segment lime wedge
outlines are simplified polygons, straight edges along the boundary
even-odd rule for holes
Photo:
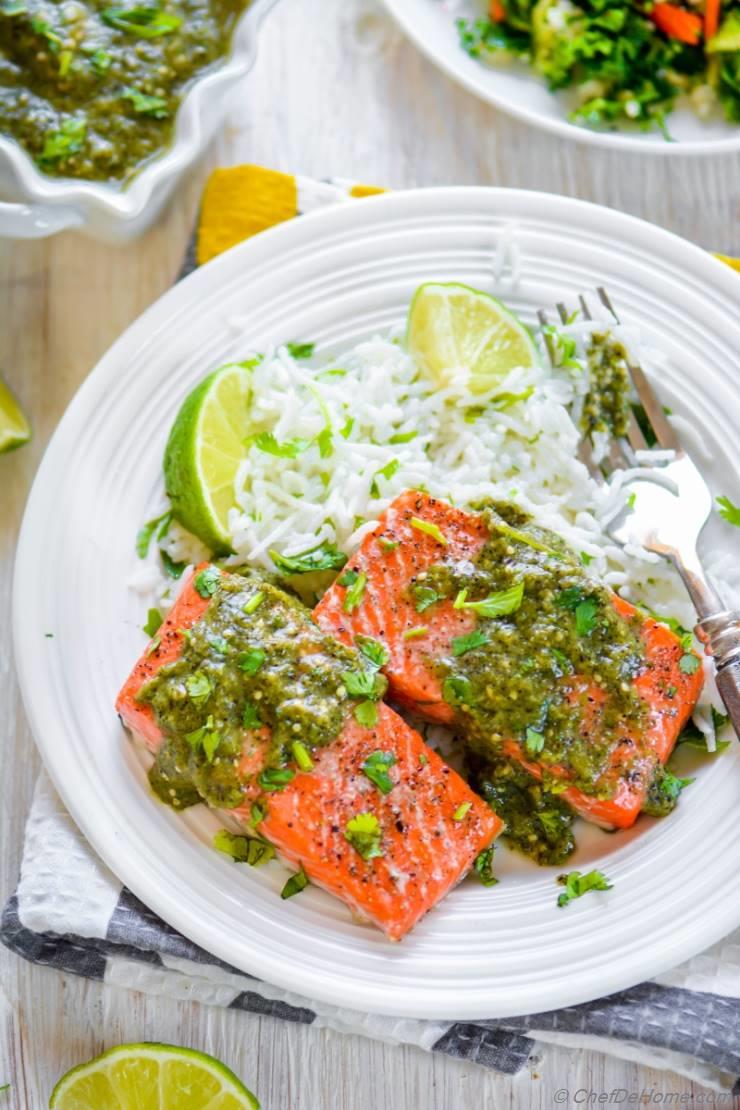
[[[425,374],[442,386],[448,385],[462,373],[466,375],[469,391],[474,394],[485,393],[499,385],[513,368],[539,365],[540,360],[532,337],[523,323],[499,301],[488,295],[459,283],[429,283],[419,287],[410,307],[407,325],[407,348]]]
[[[31,431],[28,421],[8,388],[0,380],[0,453],[10,452],[28,442],[31,437]]]
[[[50,1110],[101,1110],[105,1107],[115,1107],[120,1110],[198,1110],[259,1110],[259,1104],[256,1098],[227,1067],[209,1055],[194,1050],[156,1043],[140,1043],[116,1047],[69,1071],[59,1080],[52,1093],[49,1104]]]
[[[228,554],[232,548],[228,528],[228,511],[235,505],[234,484],[237,470],[246,453],[245,440],[248,424],[248,410],[251,388],[249,370],[238,364],[230,364],[212,373],[191,392],[183,403],[171,430],[164,456],[164,473],[166,490],[171,500],[173,515],[185,527],[196,535],[216,554]]]

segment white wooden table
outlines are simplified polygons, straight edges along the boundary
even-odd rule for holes
[[[23,824],[39,762],[14,682],[9,617],[14,546],[26,497],[43,448],[77,386],[118,333],[170,284],[179,266],[204,175],[211,164],[248,161],[317,176],[337,175],[395,187],[440,184],[498,184],[556,191],[609,205],[650,219],[709,248],[740,254],[740,158],[675,160],[610,154],[550,137],[496,113],[450,83],[402,40],[371,0],[282,0],[264,26],[259,61],[236,99],[229,126],[151,232],[132,246],[115,250],[75,237],[0,246],[0,365],[35,423],[33,444],[0,460],[0,897],[4,900],[18,876]],[[233,1067],[259,1095],[266,1110],[472,1110],[506,1106],[551,1107],[556,1090],[584,1091],[653,1091],[654,1102],[671,1092],[689,1102],[693,1086],[679,1077],[581,1051],[550,1048],[517,1080],[494,1076],[478,1068],[408,1050],[231,1012],[118,991],[25,964],[0,948],[0,983],[9,1003],[5,1012],[0,991],[0,1084],[10,1081],[13,1090],[0,1097],[0,1109],[33,1110],[45,1106],[54,1081],[64,1070],[117,1043],[147,1039],[190,1045],[213,1053]],[[370,52],[368,42],[380,31],[384,46]]]

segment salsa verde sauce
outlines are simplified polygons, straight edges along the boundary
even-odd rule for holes
[[[151,785],[161,799],[178,809],[202,800],[214,807],[235,808],[244,801],[244,782],[239,770],[246,744],[270,745],[261,766],[277,768],[290,764],[293,744],[298,739],[308,752],[332,742],[340,731],[353,703],[345,687],[346,673],[363,669],[357,652],[320,631],[301,602],[261,577],[214,573],[213,596],[202,618],[186,633],[184,647],[178,659],[163,666],[141,690],[137,699],[150,705],[165,739],[150,774]]]
[[[176,113],[188,86],[228,52],[235,23],[250,0],[173,0],[130,3],[102,0],[0,0],[0,130],[20,143],[46,174],[103,181],[125,179],[171,141]]]

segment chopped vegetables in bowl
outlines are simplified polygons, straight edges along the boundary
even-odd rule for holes
[[[627,0],[493,0],[457,20],[461,46],[471,57],[495,64],[518,59],[528,62],[553,90],[568,90],[573,95],[570,122],[595,129],[635,128],[662,131],[667,140],[671,138],[669,116],[680,97],[684,99],[699,118],[721,117],[731,122],[740,122],[740,5],[713,0],[679,3]]]

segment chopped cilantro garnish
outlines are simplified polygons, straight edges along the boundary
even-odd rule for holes
[[[470,680],[466,677],[462,675],[452,675],[445,678],[443,684],[443,697],[446,702],[452,706],[467,705],[474,705],[475,701],[473,695]]]
[[[525,733],[525,747],[527,752],[531,757],[543,751],[545,739],[542,733],[528,726]]]
[[[166,98],[146,94],[130,86],[124,86],[120,94],[123,99],[130,102],[136,113],[158,119],[166,119],[170,113]]]
[[[464,606],[469,589],[465,588],[460,590],[456,596],[453,603],[453,609],[460,610]]]
[[[438,543],[446,547],[449,542],[436,524],[428,522],[416,517],[412,517],[410,521],[410,525],[417,530],[429,535]]]
[[[359,698],[368,698],[372,700],[377,700],[383,696],[387,687],[387,680],[375,670],[364,671],[350,671],[342,673],[342,679],[349,696]]]
[[[563,608],[574,612],[577,635],[582,636],[590,634],[596,626],[596,617],[599,607],[598,599],[594,595],[586,594],[578,585],[562,590],[555,599],[556,604]]]
[[[419,764],[422,766],[426,766],[428,763],[428,756],[424,753],[420,753],[419,758]]]
[[[218,587],[220,579],[220,571],[215,566],[208,566],[198,573],[195,577],[194,582],[194,586],[198,594],[205,599],[213,597]]]
[[[579,871],[573,871],[560,876],[557,881],[565,886],[565,890],[558,896],[557,903],[559,907],[565,906],[573,900],[581,897],[592,890],[603,891],[611,889],[611,885],[604,874],[597,869],[584,874]]]
[[[494,846],[490,846],[479,853],[475,859],[474,864],[474,870],[479,880],[484,886],[489,887],[497,884],[498,882],[493,873]]]
[[[64,121],[59,129],[46,135],[43,148],[38,158],[41,164],[53,164],[65,159],[72,155],[81,151],[86,140],[87,130],[86,120],[72,118]]]
[[[516,403],[528,400],[534,392],[534,387],[531,386],[518,393],[508,392],[505,391],[496,395],[492,400],[491,404],[496,410],[503,411],[509,408]]]
[[[349,438],[353,429],[355,423],[354,418],[349,417],[343,427],[341,428],[339,433],[345,440]]]
[[[356,646],[367,660],[377,669],[381,669],[390,660],[390,653],[384,644],[374,638],[358,634],[354,640]]]
[[[396,549],[399,545],[399,541],[392,540],[384,536],[378,536],[378,543],[384,552],[388,553]]]
[[[499,616],[508,615],[519,609],[522,603],[524,591],[524,585],[522,581],[505,590],[495,593],[484,599],[472,602],[463,601],[455,607],[473,611],[478,615],[485,618],[494,618]]]
[[[396,757],[392,752],[377,750],[369,755],[362,764],[361,768],[364,773],[377,787],[383,795],[389,794],[394,785],[388,773],[388,769],[396,763]]]
[[[580,551],[580,560],[583,565],[587,566],[591,564],[594,558],[595,557],[584,551]]]
[[[90,63],[95,73],[99,76],[105,76],[112,63],[112,56],[106,51],[101,49],[97,49],[90,55]]]
[[[184,562],[175,562],[166,551],[161,549],[160,556],[164,570],[167,576],[176,580],[181,577],[187,564]]]
[[[259,648],[250,648],[238,654],[236,661],[237,667],[245,673],[251,676],[255,675],[259,671],[265,660],[266,654],[264,650]]]
[[[144,38],[154,38],[171,33],[181,25],[182,20],[179,16],[161,11],[159,7],[154,5],[143,5],[129,8],[119,7],[110,7],[103,10],[101,14],[102,20],[110,26],[129,34]]]
[[[560,559],[562,557],[560,552],[539,542],[527,533],[516,529],[502,522],[496,521],[492,521],[491,526],[494,530],[498,531],[514,540],[532,548],[533,549]]]
[[[246,703],[243,708],[242,715],[242,724],[245,729],[250,730],[258,729],[263,725],[257,709],[250,703]]]
[[[461,822],[465,818],[472,807],[472,801],[466,801],[457,808],[453,814],[453,820],[456,822]]]
[[[406,641],[425,637],[429,631],[428,626],[417,626],[405,630],[402,635],[402,638]]]
[[[225,829],[220,829],[213,838],[213,844],[215,848],[239,863],[247,863],[252,866],[259,866],[266,863],[275,856],[275,850],[271,844],[259,838],[235,835]]]
[[[701,664],[700,658],[692,652],[685,652],[679,660],[679,669],[683,674],[692,675],[697,672]]]
[[[311,441],[300,438],[295,438],[279,443],[273,433],[269,432],[259,433],[251,442],[257,449],[280,458],[296,458],[309,448]]]
[[[558,648],[550,647],[549,651],[553,658],[561,675],[570,674],[572,673],[574,669],[573,665],[567,656]]]
[[[343,608],[345,612],[350,613],[354,611],[361,603],[364,593],[367,581],[367,575],[364,573],[359,573],[348,589],[344,599]]]
[[[312,358],[315,348],[315,343],[308,343],[288,342],[285,346],[290,356],[294,359],[298,360]]]
[[[267,768],[261,772],[258,778],[258,782],[261,789],[268,793],[280,791],[292,781],[295,776],[295,771],[289,768],[271,767],[273,768]]]
[[[388,442],[393,445],[409,443],[419,435],[418,431],[409,431],[411,432],[400,433],[396,433],[389,438]]]
[[[325,545],[294,556],[282,555],[274,550],[270,550],[269,554],[278,571],[286,575],[300,574],[328,570],[339,570],[347,563],[347,556],[331,545]]]
[[[212,685],[207,675],[198,671],[186,678],[185,683],[187,693],[191,701],[198,706],[205,704],[212,692]]]
[[[220,655],[227,655],[231,649],[229,643],[225,637],[219,635],[208,637],[208,644]]]
[[[736,527],[740,527],[740,507],[733,504],[728,497],[723,495],[716,498],[719,515],[730,524]]]
[[[142,630],[151,638],[155,636],[163,622],[163,617],[158,608],[150,608],[148,611],[147,620]]]
[[[301,864],[301,866],[298,871],[292,875],[285,884],[281,892],[281,899],[285,900],[295,895],[304,890],[309,883],[308,877]]]
[[[315,442],[319,449],[320,458],[329,458],[333,453],[333,435],[331,426],[327,425],[316,437]]]
[[[371,481],[370,490],[372,497],[380,497],[380,490],[376,480],[379,475],[389,480],[396,473],[400,466],[398,459],[392,459],[389,463],[375,472]]]
[[[422,613],[432,605],[439,601],[444,600],[444,595],[433,588],[418,584],[415,584],[412,589],[413,594],[416,600],[415,607],[417,612]]]
[[[251,823],[255,826],[266,819],[268,812],[266,804],[255,802],[251,804],[250,815]]]
[[[314,768],[314,764],[306,747],[301,741],[294,741],[291,746],[293,756],[300,770],[304,772],[311,772]]]
[[[359,573],[351,568],[349,568],[336,580],[340,586],[349,587],[353,585],[359,578]]]
[[[345,833],[345,837],[365,861],[384,855],[381,845],[382,835],[377,817],[371,813],[366,812],[358,814],[347,822]]]
[[[376,703],[371,700],[366,700],[358,704],[354,710],[354,716],[357,723],[364,727],[369,729],[374,728],[377,723],[378,717],[378,711]]]

